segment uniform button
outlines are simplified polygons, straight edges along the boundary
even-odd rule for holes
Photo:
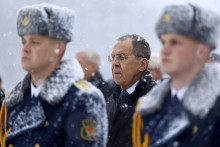
[[[13,147],[13,144],[9,144],[8,147]]]
[[[40,147],[40,144],[36,143],[34,147]]]
[[[44,127],[47,127],[49,124],[49,122],[47,121],[44,123]]]
[[[197,128],[199,127],[195,125],[194,127],[193,125],[192,134],[196,134],[199,128]]]

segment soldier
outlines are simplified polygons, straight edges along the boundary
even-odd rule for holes
[[[10,146],[19,147],[44,146],[42,147],[75,146],[73,147],[91,146],[96,147],[105,145],[107,141],[107,117],[104,98],[100,91],[90,84],[83,80],[83,71],[79,64],[76,60],[61,60],[66,48],[67,43],[72,40],[73,33],[74,15],[73,11],[67,8],[46,4],[38,4],[21,8],[18,14],[17,25],[18,35],[21,36],[23,46],[21,56],[22,66],[28,73],[23,80],[14,87],[4,101],[1,111],[1,128],[0,133],[1,147]]]
[[[137,107],[137,113],[134,114],[133,129],[133,143],[134,147],[139,147],[141,146],[150,147],[216,147],[220,146],[220,68],[219,64],[214,64],[206,65],[205,63],[210,51],[213,51],[217,46],[218,27],[220,26],[219,16],[210,11],[203,10],[197,6],[189,4],[186,5],[175,5],[167,6],[164,10],[156,25],[156,31],[162,44],[161,56],[162,58],[162,69],[164,73],[168,74],[170,78],[162,81],[159,85],[154,87],[148,94],[139,100]]]

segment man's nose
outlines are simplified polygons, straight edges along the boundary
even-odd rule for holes
[[[112,66],[116,66],[120,64],[118,56],[115,56],[112,60]]]
[[[28,44],[24,44],[22,48],[23,52],[29,53],[30,51],[30,46]]]

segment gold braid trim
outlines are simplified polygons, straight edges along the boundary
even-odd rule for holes
[[[144,136],[144,140],[142,143],[141,137],[141,133],[143,130],[144,129],[142,117],[140,114],[139,115],[135,109],[135,111],[133,115],[132,131],[132,142],[134,147],[149,147],[150,145],[150,137],[148,133],[147,132]],[[136,108],[139,106],[137,105],[141,105],[139,104],[143,102],[141,101],[137,104]]]
[[[4,106],[4,104],[3,102],[1,106],[0,117],[0,139],[1,147],[6,147],[6,143],[5,145],[7,136],[8,135],[11,129],[11,127],[7,130],[6,131],[7,127],[7,107]],[[7,95],[10,93],[5,94]]]

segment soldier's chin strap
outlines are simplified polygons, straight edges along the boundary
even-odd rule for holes
[[[9,133],[11,129],[11,127],[7,130],[6,131],[7,127],[7,107],[5,107],[3,101],[2,104],[0,114],[0,139],[1,147],[6,147],[6,140],[7,136]],[[7,93],[6,95],[8,95]]]
[[[136,109],[133,115],[132,131],[132,139],[133,147],[149,147],[150,145],[150,137],[148,133],[147,132],[144,136],[144,139],[142,143],[142,139],[141,135],[144,128],[142,117],[139,113],[137,113]],[[138,106],[141,102],[139,102],[136,107],[137,108]]]

